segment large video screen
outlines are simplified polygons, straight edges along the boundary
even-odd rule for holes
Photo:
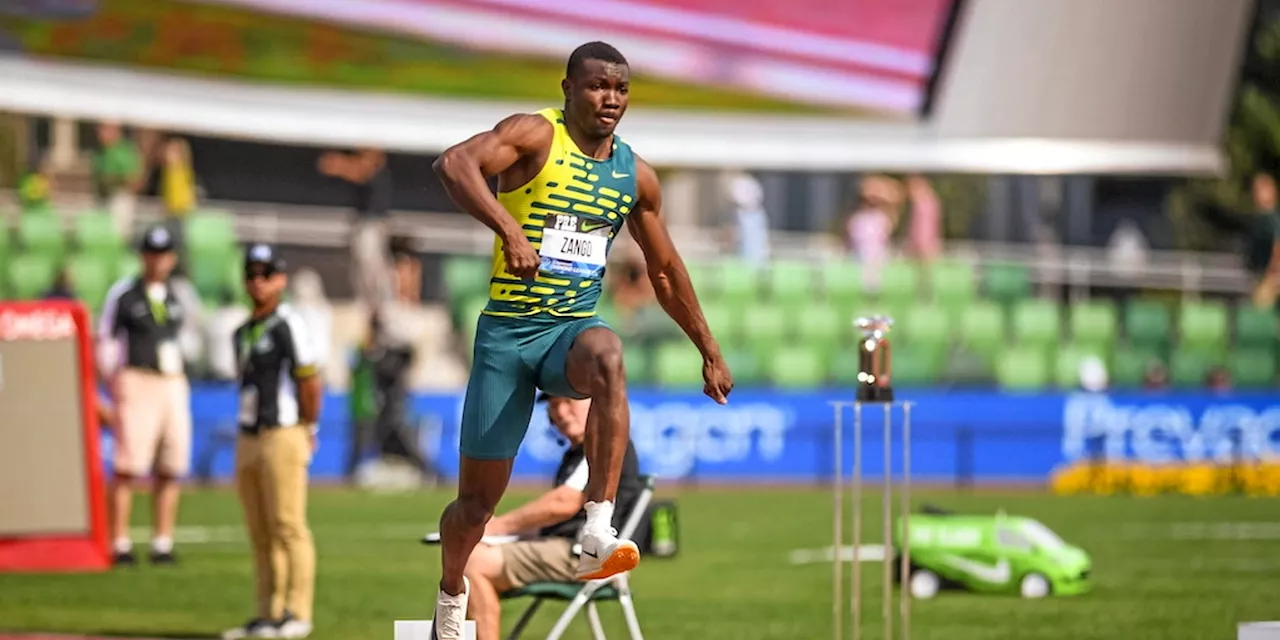
[[[955,0],[592,0],[580,3],[549,0],[21,0],[0,11],[0,41],[29,54],[102,60],[114,63],[237,76],[275,82],[328,85],[456,98],[557,103],[565,58],[575,45],[601,39],[615,45],[631,60],[635,81],[631,100],[638,106],[688,110],[846,114],[874,118],[917,118],[925,102]]]

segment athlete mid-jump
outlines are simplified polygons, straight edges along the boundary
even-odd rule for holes
[[[461,640],[469,587],[462,572],[507,486],[515,456],[526,432],[538,388],[556,396],[591,397],[585,446],[589,472],[578,579],[602,579],[634,568],[640,560],[636,544],[618,539],[613,503],[630,430],[622,341],[595,313],[608,253],[624,222],[645,255],[648,273],[661,305],[701,351],[706,394],[723,405],[733,386],[731,375],[703,316],[686,270],[662,219],[660,186],[655,171],[613,132],[627,108],[630,70],[624,57],[610,45],[592,41],[571,54],[563,82],[564,107],[510,116],[488,130],[445,151],[434,167],[455,202],[496,233],[489,303],[479,319],[461,426],[461,458],[457,497],[440,519],[443,572],[432,628],[438,640]],[[495,198],[485,179],[498,176],[498,192]]]

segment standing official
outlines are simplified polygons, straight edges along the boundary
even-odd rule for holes
[[[176,295],[170,276],[176,264],[175,241],[167,229],[157,226],[144,233],[141,248],[142,276],[121,279],[109,289],[99,322],[97,355],[102,376],[108,381],[117,411],[114,475],[110,492],[110,522],[116,565],[131,565],[136,563],[128,530],[132,503],[132,489],[136,479],[151,473],[154,479],[153,507],[154,529],[149,560],[156,564],[173,564],[173,533],[180,493],[179,480],[189,471],[191,443],[190,393],[179,337],[185,310]]]
[[[239,435],[236,448],[236,484],[252,546],[256,588],[256,614],[245,625],[228,630],[223,638],[303,638],[311,633],[316,554],[306,515],[308,467],[316,447],[317,422],[322,393],[317,352],[302,318],[280,299],[287,285],[284,262],[269,245],[254,244],[245,251],[245,288],[254,305],[251,318],[234,333],[240,380]]]

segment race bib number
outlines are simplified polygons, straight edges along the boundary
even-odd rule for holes
[[[586,278],[597,278],[602,275],[606,261],[610,225],[605,222],[584,219],[578,216],[567,214],[554,214],[545,218],[542,241],[539,252],[541,258],[540,271],[553,275]]]
[[[182,373],[183,367],[183,362],[180,350],[176,342],[171,340],[166,340],[158,345],[157,359],[160,372],[167,375],[174,375]]]
[[[240,388],[239,405],[239,412],[238,419],[240,424],[250,426],[257,424],[258,410],[258,393],[256,388],[251,386],[245,386]]]

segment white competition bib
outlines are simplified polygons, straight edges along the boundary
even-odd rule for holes
[[[159,343],[157,352],[158,366],[161,373],[168,375],[174,375],[182,373],[183,367],[183,361],[180,349],[175,340],[166,340]]]
[[[541,245],[539,251],[541,259],[540,271],[552,275],[586,278],[597,278],[602,275],[607,258],[608,238],[612,225],[604,221],[586,220],[579,216],[568,214],[552,214],[545,218]]]
[[[258,393],[256,387],[250,386],[242,386],[240,390],[239,403],[239,414],[238,419],[240,424],[245,425],[256,425],[258,420]]]

